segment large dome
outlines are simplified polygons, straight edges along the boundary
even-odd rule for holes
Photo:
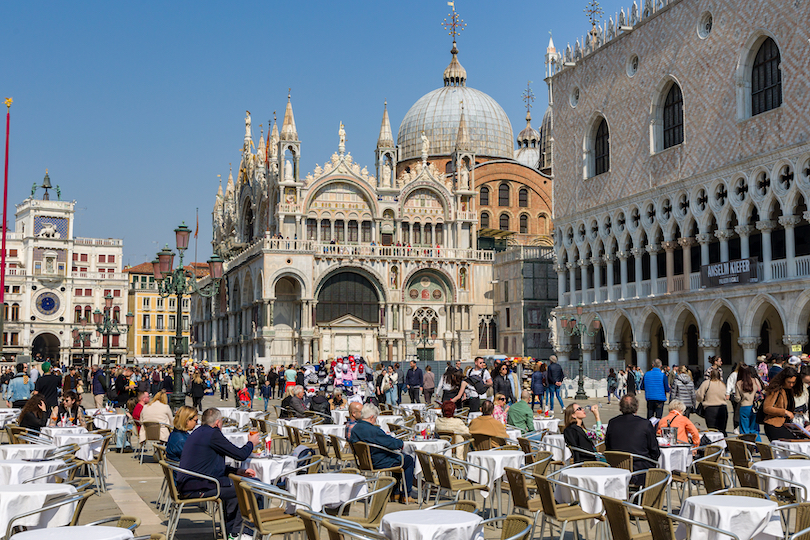
[[[450,155],[454,151],[463,102],[464,115],[471,148],[477,155],[514,159],[512,126],[504,110],[494,99],[482,92],[466,86],[466,73],[456,59],[457,49],[453,43],[453,59],[444,74],[445,86],[426,94],[415,103],[406,114],[399,128],[397,141],[401,161],[421,157],[421,135],[423,130],[430,143],[429,155]]]

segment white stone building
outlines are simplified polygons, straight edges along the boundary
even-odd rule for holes
[[[796,22],[810,20],[810,3],[775,0],[647,0],[613,17],[561,53],[550,46],[547,57],[547,79],[552,95],[555,246],[560,304],[556,315],[571,317],[583,303],[582,322],[589,323],[598,315],[604,330],[581,341],[586,361],[595,349],[605,349],[611,360],[648,366],[655,357],[671,364],[703,364],[707,356],[719,354],[726,364],[743,360],[752,364],[759,352],[785,353],[807,345],[810,314],[810,228],[807,198],[810,194],[810,79],[807,68],[809,50],[805,26]],[[562,336],[556,346],[561,359],[577,353],[580,345]]]
[[[50,179],[47,173],[41,187],[44,191],[42,198],[36,198],[36,184],[31,196],[16,206],[15,230],[7,232],[7,270],[5,278],[5,323],[3,333],[3,359],[8,360],[17,355],[26,355],[63,364],[80,364],[82,360],[81,342],[72,338],[72,329],[80,326],[80,318],[88,318],[87,330],[93,330],[92,311],[104,309],[104,295],[113,296],[113,316],[125,323],[127,279],[122,272],[123,241],[119,239],[83,238],[74,236],[75,201],[52,200]],[[85,362],[96,364],[102,362],[106,349],[106,339],[94,334],[85,344]],[[113,362],[126,361],[126,337],[112,336],[110,353]],[[57,194],[62,195],[57,185]]]

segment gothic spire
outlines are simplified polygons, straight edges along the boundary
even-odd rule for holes
[[[461,102],[461,114],[456,141],[456,152],[458,153],[470,151],[471,147],[468,135],[468,132],[465,119],[463,102]]]
[[[277,155],[277,145],[280,139],[279,134],[276,117],[276,110],[273,113],[273,123],[272,132],[268,134],[268,156],[275,158]]]
[[[227,196],[231,196],[234,192],[234,182],[232,172],[232,166],[230,169],[228,178],[226,186],[226,194]]]
[[[382,120],[380,132],[377,144],[377,148],[393,147],[394,145],[393,137],[389,117],[387,110],[387,101],[384,102],[384,112]]]
[[[287,140],[294,141],[298,140],[297,130],[296,129],[291,102],[291,92],[288,92],[288,102],[286,108],[285,115],[281,131],[281,140]]]

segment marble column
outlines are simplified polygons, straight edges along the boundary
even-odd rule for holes
[[[581,259],[577,261],[580,268],[581,286],[581,291],[580,303],[587,303],[588,278],[588,260],[584,259]]]
[[[565,277],[566,267],[560,264],[556,264],[554,268],[557,273],[558,281],[558,305],[562,306],[567,304],[564,303],[565,291]]]
[[[639,298],[641,296],[642,290],[643,273],[642,268],[642,256],[645,250],[641,248],[633,248],[631,252],[634,258],[636,288],[635,293],[635,298]]]
[[[691,264],[691,248],[694,243],[694,239],[688,237],[686,238],[679,238],[677,243],[682,247],[683,265],[683,290],[687,291],[691,290],[691,275],[692,271]]]
[[[605,301],[610,302],[614,300],[613,295],[614,270],[613,266],[613,262],[616,257],[612,254],[607,254],[603,256],[604,264],[605,262],[606,274],[606,290]]]
[[[779,217],[779,223],[784,227],[785,233],[786,257],[787,273],[787,277],[790,278],[796,277],[795,244],[795,227],[799,224],[801,220],[800,216],[792,215]]]
[[[763,264],[764,269],[762,281],[772,281],[772,255],[771,232],[776,227],[776,222],[772,220],[762,220],[756,222],[757,229],[761,231],[762,243],[761,241]]]
[[[749,237],[752,231],[752,227],[747,225],[743,225],[739,226],[736,226],[734,230],[740,236],[741,259],[746,259],[750,257],[749,241]]]
[[[335,220],[331,218],[330,223],[330,238],[325,241],[330,242],[336,239],[335,230]]]
[[[619,300],[623,300],[627,298],[627,283],[628,279],[627,264],[627,259],[629,255],[627,251],[620,251],[616,254],[620,261],[620,275],[621,295]]]
[[[648,244],[646,249],[650,257],[650,280],[651,284],[650,291],[650,296],[655,296],[659,292],[657,289],[658,267],[658,259],[657,254],[661,251],[660,246],[653,244]]]
[[[646,341],[633,341],[632,345],[636,352],[637,360],[637,365],[645,372],[649,370],[650,366],[648,357],[648,353],[650,346],[650,342]]]
[[[663,340],[663,346],[667,349],[668,355],[668,366],[676,366],[680,364],[679,356],[679,352],[680,348],[684,346],[684,342],[679,340]]]
[[[712,237],[708,234],[701,233],[696,236],[697,241],[700,245],[701,258],[700,262],[701,266],[709,264],[709,243]]]
[[[789,350],[791,350],[791,354],[795,354],[800,357],[801,353],[793,353],[792,350],[793,346],[802,347],[808,343],[808,337],[806,334],[792,335],[784,334],[782,337],[782,341],[784,345],[788,347]]]
[[[619,361],[619,357],[618,355],[621,347],[621,343],[616,343],[605,342],[603,345],[608,354],[608,363],[614,363]]]
[[[305,365],[310,364],[310,356],[312,339],[313,338],[309,337],[302,338],[303,344],[302,342],[303,350],[303,361]]]
[[[570,360],[570,354],[572,347],[570,344],[558,344],[555,349],[555,354],[557,357],[559,363],[563,363]]]
[[[743,360],[747,365],[756,366],[756,350],[761,342],[761,338],[753,336],[747,337],[739,337],[737,341],[739,346],[743,348]]]
[[[698,341],[698,345],[703,348],[704,354],[704,361],[703,370],[708,369],[709,365],[709,360],[707,359],[711,356],[716,356],[720,343],[719,339],[700,338]]]
[[[729,262],[729,246],[728,244],[729,240],[732,236],[732,231],[728,229],[723,230],[716,230],[714,233],[715,237],[720,240],[720,262]]]
[[[294,239],[302,239],[306,236],[302,234],[301,221],[301,217],[300,215],[295,217],[296,223],[295,235]]]
[[[599,303],[602,301],[601,288],[601,270],[602,258],[598,256],[590,258],[590,262],[593,266],[594,277],[593,279],[594,299],[593,303]]]
[[[674,282],[675,274],[674,261],[675,263],[674,252],[678,244],[674,241],[668,241],[663,243],[663,245],[666,255],[666,293],[673,293],[675,288]]]
[[[569,305],[576,305],[577,302],[576,297],[576,277],[574,272],[575,264],[572,262],[565,263],[569,273],[569,288],[570,292],[569,299]]]

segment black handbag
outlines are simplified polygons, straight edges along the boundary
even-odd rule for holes
[[[699,417],[705,418],[705,408],[702,403],[699,403],[694,411],[696,415],[701,416]]]

